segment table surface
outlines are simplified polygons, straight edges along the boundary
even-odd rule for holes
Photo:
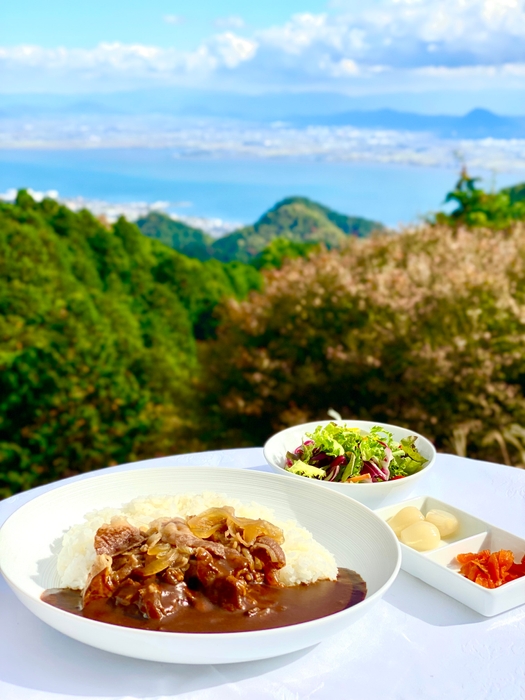
[[[142,661],[110,654],[69,639],[36,618],[19,602],[0,576],[0,699],[5,700],[48,700],[62,698],[80,698],[84,700],[185,698],[217,700],[239,698],[283,700],[322,699],[367,700],[383,697],[387,700],[502,700],[523,700],[525,696],[525,605],[493,618],[485,618],[401,570],[392,587],[367,615],[343,632],[314,647],[284,656],[257,662],[212,666],[189,666]],[[432,471],[419,482],[412,495],[430,494],[525,538],[525,471],[493,464],[440,454]],[[269,470],[259,447],[169,457],[110,468],[107,472],[137,469],[149,465],[196,465]],[[0,502],[0,524],[23,503],[62,484],[50,484]],[[90,478],[89,473],[73,479]]]

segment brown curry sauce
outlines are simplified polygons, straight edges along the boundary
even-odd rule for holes
[[[227,610],[213,603],[198,591],[194,591],[194,605],[180,605],[183,583],[173,585],[163,584],[163,595],[168,603],[171,596],[174,601],[174,612],[159,619],[145,617],[135,605],[118,605],[113,598],[100,598],[92,600],[82,608],[82,592],[69,589],[49,589],[42,594],[41,599],[48,604],[82,617],[116,625],[147,630],[190,633],[213,633],[242,632],[275,628],[297,624],[321,618],[344,610],[362,601],[366,596],[366,584],[356,572],[341,568],[336,581],[322,580],[308,585],[302,584],[290,587],[271,586],[263,583],[250,585],[250,596],[254,601],[253,607],[242,610]]]

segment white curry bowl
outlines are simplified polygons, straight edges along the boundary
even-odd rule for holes
[[[419,480],[427,475],[435,461],[436,450],[429,440],[415,432],[404,428],[384,423],[347,419],[349,420],[335,420],[315,421],[294,426],[279,432],[269,438],[264,447],[264,455],[267,462],[277,473],[285,475],[297,482],[310,481],[349,496],[372,508],[378,507],[388,499],[391,502],[406,498],[412,491]],[[289,472],[285,468],[287,451],[293,452],[306,439],[306,434],[314,431],[317,426],[324,426],[330,423],[335,423],[359,428],[363,431],[368,431],[375,426],[380,426],[391,432],[395,441],[412,435],[417,437],[415,445],[421,454],[428,460],[425,466],[419,472],[403,478],[384,482],[366,483],[345,483],[316,480]]]
[[[193,664],[216,664],[249,661],[277,656],[312,646],[350,626],[363,615],[383,596],[395,579],[401,563],[400,546],[390,527],[373,512],[358,502],[305,480],[298,483],[286,477],[269,473],[223,468],[192,467],[145,468],[126,472],[113,472],[66,484],[42,495],[24,505],[9,518],[0,530],[0,568],[7,582],[21,602],[40,619],[65,635],[97,648],[126,656],[161,662]],[[118,507],[137,497],[207,492],[216,492],[249,504],[253,502],[271,508],[279,520],[294,519],[311,532],[316,540],[332,552],[338,565],[358,572],[367,583],[367,595],[363,601],[340,612],[305,623],[267,630],[230,633],[178,633],[127,628],[84,618],[44,603],[40,598],[45,589],[60,586],[56,565],[57,552],[63,533],[90,511],[107,507]],[[359,638],[353,638],[351,643],[360,644]]]

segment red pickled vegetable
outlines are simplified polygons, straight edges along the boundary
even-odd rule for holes
[[[496,552],[490,552],[490,550],[483,550],[478,553],[468,553],[456,555],[457,561],[461,564],[460,573],[470,580],[486,588],[493,589],[525,575],[525,555],[519,564],[514,562],[514,556],[512,552],[508,550],[500,550]]]

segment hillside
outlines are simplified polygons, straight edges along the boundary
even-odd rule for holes
[[[162,452],[162,435],[169,435],[172,445],[191,447],[177,436],[191,418],[192,384],[199,373],[195,339],[208,337],[214,333],[213,309],[223,297],[244,298],[250,289],[261,288],[261,275],[252,267],[238,263],[202,262],[188,258],[141,234],[138,228],[122,218],[108,230],[86,210],[75,213],[50,198],[38,203],[21,190],[15,204],[0,203],[0,497],[61,477]]]
[[[136,222],[144,235],[158,240],[188,256],[204,260],[215,258],[223,262],[238,261],[249,263],[274,240],[278,238],[297,243],[323,243],[329,248],[337,247],[350,235],[361,237],[369,235],[372,231],[384,229],[381,223],[363,218],[347,216],[303,197],[292,197],[282,200],[267,212],[253,225],[242,228],[218,239],[214,239],[202,231],[173,220],[167,215],[154,212]]]
[[[511,187],[505,188],[500,191],[507,194],[508,194],[510,198],[511,203],[520,202],[525,200],[525,183],[521,183]]]
[[[136,224],[144,235],[153,238],[190,257],[206,260],[210,257],[209,248],[214,239],[209,235],[202,231],[175,220],[164,214],[157,212],[151,212],[145,217],[137,220]]]
[[[215,241],[211,248],[212,254],[220,260],[226,261],[235,259],[248,262],[256,256],[276,238],[280,238],[298,243],[323,243],[329,248],[335,248],[341,245],[349,235],[361,237],[367,236],[374,230],[383,229],[382,224],[363,218],[346,216],[308,199],[300,197],[291,197],[281,201],[266,213],[252,226],[248,226]]]
[[[275,239],[279,238],[298,243],[324,243],[328,248],[338,247],[348,235],[367,236],[374,230],[382,229],[382,224],[363,218],[346,216],[308,199],[300,197],[289,197],[278,203],[261,217],[254,225],[245,227],[228,235],[214,241],[210,249],[211,254],[218,259],[224,261],[236,260],[250,262]]]

